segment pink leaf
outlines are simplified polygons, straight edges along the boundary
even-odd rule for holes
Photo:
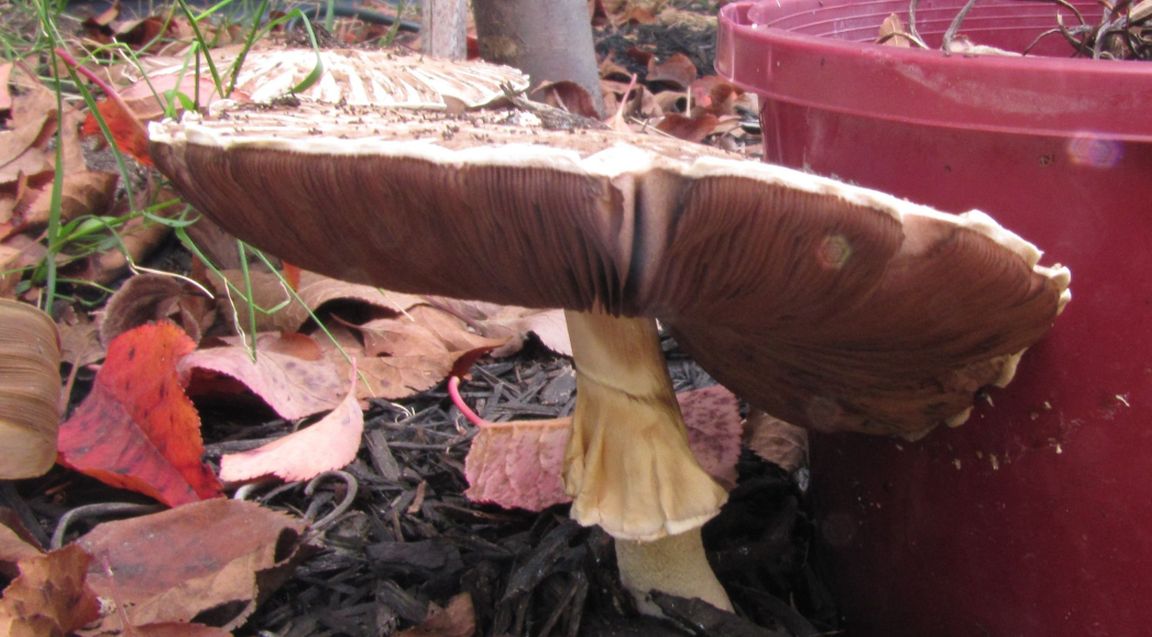
[[[345,383],[333,363],[323,359],[311,360],[273,349],[283,338],[264,334],[258,339],[256,361],[252,360],[248,348],[242,345],[204,349],[190,353],[181,360],[179,368],[186,377],[196,368],[209,370],[229,376],[241,382],[257,395],[284,419],[300,418],[333,408],[344,398]]]
[[[561,475],[562,462],[571,427],[571,418],[490,424],[479,429],[465,461],[465,474],[470,486],[464,495],[473,501],[494,503],[507,508],[521,508],[529,510],[541,510],[551,505],[571,501],[565,491]]]
[[[473,501],[493,503],[503,507],[536,510],[571,500],[565,492],[561,476],[564,453],[570,433],[571,418],[488,424],[479,428],[465,462],[465,474],[470,486],[465,495]],[[688,431],[689,445],[700,464],[714,479],[728,487],[734,486],[736,476],[735,467],[740,451],[741,423],[736,397],[723,387],[715,386],[677,394]]]
[[[363,415],[356,397],[356,376],[354,368],[350,386],[344,399],[333,411],[311,426],[255,449],[221,457],[220,479],[227,481],[243,481],[266,475],[275,475],[289,481],[308,480],[323,472],[344,467],[354,459],[359,448],[364,425]]]

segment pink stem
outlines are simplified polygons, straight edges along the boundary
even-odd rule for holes
[[[489,427],[495,424],[482,418],[465,403],[459,392],[460,376],[453,375],[449,378],[448,385],[448,393],[453,403],[460,412],[476,427]]]
[[[83,66],[69,53],[61,48],[57,48],[55,52],[67,65],[97,85],[109,98],[114,99],[119,97],[117,92],[106,82],[100,77],[89,69]]]

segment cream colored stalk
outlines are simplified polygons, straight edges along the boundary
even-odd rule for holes
[[[566,312],[577,376],[577,399],[572,432],[565,459],[565,485],[573,500],[571,516],[583,525],[598,524],[617,540],[617,555],[623,581],[646,613],[658,612],[646,598],[647,591],[654,589],[685,597],[697,597],[720,608],[731,609],[731,604],[706,561],[698,527],[716,514],[726,499],[726,493],[701,467],[690,451],[685,427],[662,354],[653,318],[620,318],[601,312]]]

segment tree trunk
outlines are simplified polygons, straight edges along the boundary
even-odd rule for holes
[[[604,109],[587,0],[473,0],[478,42],[482,57],[489,61],[519,68],[530,76],[534,85],[547,81],[571,80],[587,90],[600,115]]]
[[[454,60],[464,60],[467,53],[466,37],[467,33],[467,0],[425,0],[423,7],[422,33],[421,44],[422,52],[427,55]]]

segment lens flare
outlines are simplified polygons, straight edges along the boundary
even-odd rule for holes
[[[1101,169],[1111,168],[1118,164],[1123,155],[1123,146],[1119,141],[1100,138],[1086,134],[1075,136],[1069,140],[1066,148],[1069,159],[1073,164]]]

